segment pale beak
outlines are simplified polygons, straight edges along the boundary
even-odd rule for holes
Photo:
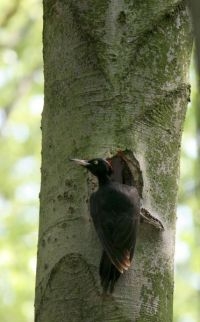
[[[72,161],[79,165],[85,166],[85,167],[91,164],[86,160],[76,159],[70,159],[70,161]]]

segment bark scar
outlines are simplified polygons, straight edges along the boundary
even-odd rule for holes
[[[147,209],[143,208],[141,208],[140,215],[140,222],[142,223],[144,222],[154,226],[155,228],[160,230],[164,230],[164,227],[161,221],[157,218],[150,214],[150,213]]]

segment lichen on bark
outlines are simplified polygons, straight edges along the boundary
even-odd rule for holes
[[[181,135],[188,97],[188,70],[191,46],[190,23],[185,1],[165,0],[160,1],[102,0],[57,0],[44,0],[44,56],[45,102],[42,120],[42,179],[36,291],[36,322],[87,321],[143,322],[172,321],[173,262],[177,184]],[[120,150],[131,150],[140,165],[144,180],[143,197],[144,205],[164,222],[166,228],[165,232],[159,232],[147,225],[141,226],[137,242],[137,247],[132,267],[118,282],[114,295],[105,298],[101,294],[98,271],[101,248],[89,217],[87,176],[85,172],[73,167],[68,161],[68,157],[108,157],[116,154]]]

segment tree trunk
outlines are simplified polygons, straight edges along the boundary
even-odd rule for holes
[[[189,93],[188,74],[191,46],[191,39],[188,14],[184,1],[163,0],[159,1],[85,0],[56,1],[44,0],[44,56],[45,102],[42,120],[42,175],[39,238],[35,309],[37,322],[104,322],[108,321],[139,322],[170,322],[172,318],[173,286],[173,266],[177,187],[181,135]],[[165,227],[165,231],[161,232],[146,224],[141,224],[136,247],[136,251],[131,269],[120,278],[116,286],[114,294],[109,296],[102,295],[98,272],[101,251],[101,247],[89,215],[88,200],[91,188],[91,183],[87,173],[76,167],[67,160],[71,157],[85,158],[114,156],[118,150],[130,151],[139,163],[144,183],[142,195],[144,205],[151,213],[161,219]]]
[[[198,86],[200,86],[200,31],[199,33],[200,27],[200,1],[198,0],[189,0],[189,3],[192,17],[194,34],[195,38],[195,55],[197,62],[197,78]]]

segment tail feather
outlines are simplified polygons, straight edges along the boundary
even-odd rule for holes
[[[101,280],[101,284],[103,288],[104,292],[108,292],[112,293],[113,292],[116,281],[117,281],[121,274],[111,262],[107,255],[105,251],[104,250],[101,258],[99,272]]]

